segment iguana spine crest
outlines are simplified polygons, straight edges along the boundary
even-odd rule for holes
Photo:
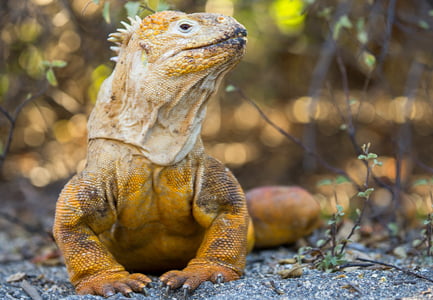
[[[118,28],[116,32],[109,34],[109,38],[106,40],[113,43],[117,46],[112,46],[109,48],[117,54],[119,54],[120,50],[120,46],[122,45],[123,41],[128,40],[132,35],[135,32],[140,28],[140,24],[142,23],[142,19],[138,16],[134,16],[136,18],[128,17],[130,24],[126,22],[122,21],[121,20],[121,24],[125,27],[123,28]],[[110,58],[111,61],[117,62],[118,60],[118,56],[115,56]]]

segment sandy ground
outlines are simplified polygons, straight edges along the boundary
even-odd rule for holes
[[[293,257],[295,249],[288,246],[270,250],[256,251],[248,255],[245,274],[240,280],[215,285],[209,282],[202,284],[188,299],[196,299],[331,299],[433,299],[433,283],[429,281],[392,268],[384,268],[380,266],[364,267],[331,273],[305,267],[300,277],[296,278],[282,279],[278,271],[291,268],[292,264],[280,265],[279,260]],[[48,259],[46,255],[56,253],[56,247],[47,233],[52,224],[55,200],[61,187],[61,183],[46,194],[42,194],[25,186],[13,185],[15,191],[0,189],[0,195],[14,195],[7,201],[2,201],[1,211],[10,213],[26,224],[31,224],[30,228],[24,229],[25,225],[8,220],[0,215],[0,299],[18,299],[47,300],[51,299],[78,300],[105,299],[97,296],[77,296],[69,282],[65,267],[60,263],[58,258]],[[354,248],[349,250],[356,255],[394,264],[401,267],[405,267],[423,276],[433,279],[433,265],[429,265],[421,257],[401,260],[370,249],[365,249],[361,244],[351,244]],[[148,291],[148,296],[135,294],[133,299],[183,299],[183,291],[170,291],[167,295],[155,275]],[[128,299],[118,293],[109,299]],[[24,192],[28,193],[27,200],[18,201]],[[33,262],[36,256],[44,265]]]
[[[328,273],[304,267],[302,276],[295,278],[283,279],[276,273],[280,270],[292,268],[292,265],[282,265],[277,263],[282,259],[294,256],[294,252],[288,248],[282,247],[274,250],[255,251],[249,255],[245,275],[241,280],[215,285],[207,281],[203,284],[187,299],[321,299],[433,299],[433,283],[395,269],[387,269],[377,266],[366,268],[351,269],[347,271]],[[78,300],[105,299],[97,296],[77,296],[68,280],[67,274],[64,266],[44,266],[33,263],[25,259],[19,259],[20,254],[12,253],[8,258],[9,262],[0,263],[0,299],[21,299],[46,300],[51,299]],[[183,299],[183,291],[170,291],[167,295],[158,281],[156,276],[152,276],[154,281],[148,289],[148,296],[134,294],[133,299]],[[391,257],[370,253],[370,257],[383,261],[391,262],[399,266],[404,266],[421,275],[433,278],[433,267],[397,260]],[[6,241],[4,233],[1,238],[2,245],[5,241],[9,246],[26,247],[22,240],[12,240]],[[108,299],[128,299],[122,295],[118,294]]]

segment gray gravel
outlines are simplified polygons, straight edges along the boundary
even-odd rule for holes
[[[291,257],[295,254],[285,247],[274,250],[257,251],[249,255],[245,276],[237,281],[214,285],[209,282],[202,284],[188,299],[319,299],[433,299],[433,284],[427,280],[421,279],[394,269],[385,270],[381,268],[369,269],[362,268],[345,272],[327,273],[305,267],[303,274],[300,278],[282,279],[275,272],[284,268],[290,268],[290,265],[279,265],[278,260]],[[95,300],[104,298],[96,296],[77,296],[68,280],[66,269],[62,266],[49,267],[36,265],[26,261],[18,261],[4,264],[0,264],[0,299],[34,299]],[[396,260],[395,258],[371,255],[373,259],[391,262],[397,265],[408,267],[413,271],[433,279],[433,267]],[[180,291],[170,292],[168,296],[163,294],[155,276],[151,278],[155,280],[149,289],[149,296],[135,294],[134,299],[183,299]],[[12,282],[7,282],[7,278],[14,274],[19,280]],[[129,299],[118,294],[108,299]]]

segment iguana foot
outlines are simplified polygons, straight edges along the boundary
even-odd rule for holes
[[[208,265],[198,264],[200,265],[188,265],[185,269],[181,270],[175,270],[167,272],[160,277],[160,280],[170,288],[168,289],[175,289],[181,287],[186,291],[192,291],[196,289],[202,282],[206,281],[210,281],[214,283],[220,283],[235,280],[240,278],[239,274],[233,270],[227,267],[212,264]]]
[[[105,297],[109,297],[119,292],[128,297],[132,296],[133,292],[138,292],[146,294],[145,286],[152,281],[148,277],[142,274],[138,273],[131,274],[125,271],[121,272],[111,273],[103,273],[101,274],[82,281],[76,287],[77,294],[88,294],[101,295]]]

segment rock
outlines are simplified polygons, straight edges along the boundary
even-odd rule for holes
[[[302,188],[294,186],[268,186],[256,188],[246,193],[248,208],[251,217],[253,221],[255,234],[255,247],[270,247],[294,242],[300,238],[309,234],[320,224],[320,207],[309,192]]]

